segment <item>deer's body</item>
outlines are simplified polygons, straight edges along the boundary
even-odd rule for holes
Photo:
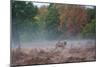
[[[56,49],[59,48],[65,49],[64,48],[66,47],[67,43],[64,41],[65,42],[60,42],[56,43]]]

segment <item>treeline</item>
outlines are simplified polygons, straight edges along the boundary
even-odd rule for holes
[[[33,5],[35,4],[31,2],[19,1],[12,1],[12,35],[13,35],[12,37],[14,41],[15,39],[16,43],[20,41],[17,40],[21,40],[20,39],[24,41],[31,41],[36,39],[41,40],[46,39],[50,40],[57,39],[66,39],[71,37],[75,37],[78,36],[84,38],[95,38],[96,32],[96,7],[94,6],[91,7],[91,6],[74,5],[56,4],[51,3],[49,6],[44,6],[46,5],[39,7],[35,5]]]

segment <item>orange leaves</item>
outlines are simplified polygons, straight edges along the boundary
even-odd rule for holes
[[[60,28],[64,27],[63,26],[63,25],[67,26],[65,27],[67,32],[74,33],[79,33],[83,26],[83,25],[87,23],[87,17],[88,19],[87,15],[87,12],[85,8],[86,7],[75,5],[65,5],[67,6],[63,5],[57,5],[59,10],[60,16]]]

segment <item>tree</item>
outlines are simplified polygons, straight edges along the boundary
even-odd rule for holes
[[[87,37],[91,38],[94,38],[96,35],[96,20],[95,19],[93,20],[85,26],[81,34],[82,34],[82,36],[89,38]]]
[[[95,38],[96,34],[96,7],[95,6],[91,8],[87,8],[88,15],[89,19],[88,23],[85,25],[81,33],[82,36],[84,37]]]
[[[92,8],[87,8],[88,15],[90,22],[91,20],[96,18],[96,6],[92,6]]]
[[[72,35],[76,35],[80,33],[82,29],[87,22],[88,20],[87,21],[88,17],[87,12],[85,8],[86,7],[75,5],[66,5],[66,6],[61,4],[59,5],[57,5],[58,11],[59,9],[60,17],[60,30],[64,30],[62,31],[66,33],[66,35],[69,35],[69,33],[72,37]]]
[[[34,17],[38,20],[36,21],[38,24],[38,34],[37,32],[38,36],[37,35],[38,39],[42,39],[42,40],[46,38],[45,34],[46,36],[46,28],[45,30],[46,23],[45,25],[46,21],[45,23],[46,16],[48,11],[47,6],[44,6],[44,5],[38,8],[38,12],[37,16]]]
[[[60,20],[59,19],[59,14],[57,8],[56,9],[55,4],[50,4],[48,7],[48,12],[46,16],[45,23],[46,21],[46,27],[48,34],[50,37],[48,38],[55,38],[59,33],[58,29]]]
[[[34,25],[35,24],[34,21],[34,17],[37,13],[37,7],[32,4],[31,2],[19,1],[12,1],[12,15],[11,13],[12,17],[12,39],[15,45],[18,45],[19,49],[20,47],[20,33],[26,30],[28,30],[29,27],[32,23]],[[30,25],[27,25],[28,24]],[[25,29],[26,28],[28,29]]]

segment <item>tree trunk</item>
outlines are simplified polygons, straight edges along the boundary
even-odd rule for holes
[[[17,25],[12,23],[12,41],[15,47],[16,45],[19,50],[20,50],[21,46],[20,43],[20,39],[19,30]]]

